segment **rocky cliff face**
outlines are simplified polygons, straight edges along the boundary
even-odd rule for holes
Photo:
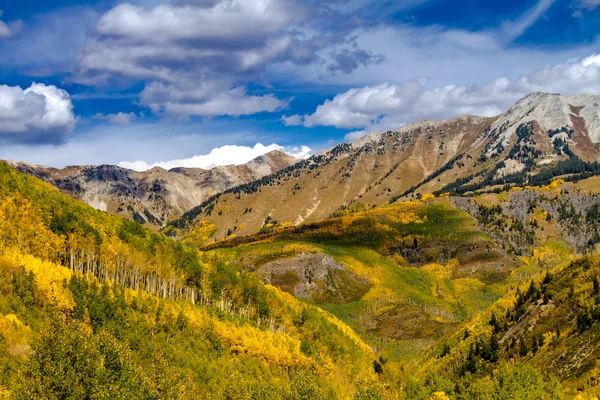
[[[211,196],[234,186],[251,182],[265,175],[271,174],[298,161],[282,152],[274,151],[257,158],[244,165],[219,166],[209,170],[186,168],[175,168],[169,171],[156,167],[148,171],[138,172],[112,165],[90,166],[72,166],[60,169],[17,162],[7,162],[19,171],[39,178],[55,186],[62,191],[87,203],[98,209],[134,219],[157,228],[162,226],[169,220],[182,214]]]

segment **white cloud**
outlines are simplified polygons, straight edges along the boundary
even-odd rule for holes
[[[282,120],[285,126],[298,126],[303,124],[301,115],[293,115],[291,116],[282,116]]]
[[[337,32],[329,33],[321,24],[325,18],[336,18],[328,5],[297,0],[210,0],[168,2],[153,7],[122,3],[100,17],[95,30],[78,53],[79,68],[73,78],[75,82],[96,86],[114,82],[145,82],[146,86],[141,96],[141,101],[155,112],[180,116],[205,115],[246,115],[264,111],[271,112],[286,106],[287,102],[272,95],[255,96],[247,94],[244,89],[251,81],[270,87],[264,75],[267,67],[274,64],[288,64],[302,66],[317,62],[328,67],[330,72],[346,72],[384,61],[381,55],[359,49],[352,36],[345,37]],[[322,56],[333,60],[325,62],[317,52],[329,47],[333,42],[342,45],[330,52],[325,51]]]
[[[118,125],[129,125],[133,123],[137,119],[137,115],[133,112],[127,113],[120,112],[113,114],[101,114],[99,113],[94,116],[94,119],[107,121],[113,124]]]
[[[574,14],[574,16],[579,17],[583,16],[582,15],[581,9],[584,9],[588,11],[592,11],[596,9],[600,4],[600,0],[579,0],[575,2],[575,6],[578,10],[576,12],[577,15]]]
[[[311,151],[307,146],[295,147],[288,150],[284,147],[276,144],[264,145],[258,142],[254,147],[233,145],[227,145],[213,149],[209,154],[203,155],[197,155],[190,158],[160,162],[150,164],[140,160],[133,162],[120,162],[118,166],[139,171],[144,171],[158,166],[168,170],[177,167],[210,169],[217,166],[228,165],[240,165],[248,162],[255,158],[275,150],[283,151],[296,158],[306,158]]]
[[[307,146],[303,145],[299,147],[284,148],[281,150],[285,152],[289,155],[297,159],[306,159],[311,156],[312,149]]]
[[[4,85],[0,85],[0,138],[13,142],[58,142],[62,140],[64,134],[73,130],[76,120],[72,110],[73,106],[69,94],[56,86],[33,83],[30,87],[24,90],[18,86],[12,87]]]
[[[78,55],[80,68],[75,78],[78,83],[97,85],[115,79],[147,81],[141,96],[141,102],[155,112],[179,116],[247,115],[265,111],[272,112],[286,106],[287,102],[272,95],[253,96],[246,93],[244,83],[261,71],[270,62],[289,60],[302,63],[315,52],[302,51],[303,46],[290,27],[306,17],[305,9],[293,0],[219,0],[221,1],[183,2],[146,7],[125,3],[116,6],[101,17],[96,26],[96,34],[87,41]]]
[[[600,94],[600,55],[595,54],[582,59],[574,59],[564,63],[539,69],[527,75],[523,75],[515,79],[504,77],[497,78],[482,85],[449,85],[433,89],[427,89],[425,79],[416,79],[403,84],[388,83],[351,89],[318,106],[312,115],[285,117],[297,122],[301,119],[304,126],[334,126],[340,128],[363,128],[347,135],[347,139],[354,139],[363,135],[369,130],[380,130],[395,129],[404,124],[426,118],[446,118],[464,114],[487,116],[496,115],[504,111],[520,98],[532,92],[540,91],[567,94],[587,93]]]
[[[418,26],[410,23],[396,22],[392,25],[380,22],[366,26],[361,25],[345,33],[345,38],[353,38],[358,47],[368,53],[385,56],[385,61],[362,66],[349,73],[332,75],[328,73],[329,62],[299,66],[288,63],[270,65],[268,70],[272,80],[291,81],[297,84],[309,82],[318,85],[354,87],[379,84],[386,81],[395,82],[405,82],[418,77],[428,77],[429,87],[440,87],[451,84],[468,84],[472,82],[482,83],[504,75],[514,79],[521,73],[533,70],[547,64],[555,64],[571,58],[586,56],[600,48],[600,38],[594,41],[566,47],[541,47],[511,43],[546,15],[553,3],[548,0],[540,0],[517,19],[476,31],[446,27],[441,25]],[[326,48],[317,53],[326,61],[331,48]]]
[[[195,154],[208,154],[211,149],[231,143],[248,144],[273,140],[259,132],[255,132],[252,127],[237,121],[211,121],[188,123],[183,123],[168,119],[158,121],[148,122],[141,120],[129,125],[89,124],[82,123],[77,135],[71,135],[68,140],[59,144],[51,143],[31,145],[30,143],[11,143],[0,145],[0,159],[10,159],[63,168],[68,165],[118,164],[122,160],[145,160],[150,163],[162,160],[170,160],[191,157]]]
[[[504,36],[507,40],[511,41],[521,36],[525,31],[536,23],[540,17],[542,17],[545,13],[553,4],[556,0],[540,0],[535,6],[515,21],[507,22],[503,25]],[[596,1],[594,0],[584,0],[587,1]]]
[[[105,35],[120,36],[144,41],[150,38],[157,42],[171,42],[175,40],[202,40],[209,41],[230,39],[236,42],[241,38],[251,41],[262,40],[265,35],[275,32],[301,17],[300,10],[290,1],[264,0],[225,0],[202,5],[185,4],[178,6],[163,4],[150,9],[128,3],[120,4],[102,16],[97,25],[98,32]]]
[[[155,113],[164,113],[175,117],[198,116],[213,116],[228,115],[232,116],[249,115],[261,112],[272,112],[287,106],[287,101],[280,100],[271,94],[259,96],[248,95],[245,88],[241,87],[229,89],[226,82],[213,81],[196,84],[190,82],[184,85],[174,85],[156,82],[147,85],[141,94],[140,99],[141,103],[147,106]]]
[[[12,21],[8,23],[0,20],[0,39],[10,37],[18,33],[22,27],[22,21],[18,20]],[[0,18],[3,13],[0,9]]]

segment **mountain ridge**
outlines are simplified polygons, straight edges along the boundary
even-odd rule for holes
[[[465,115],[443,120],[425,120],[406,125],[396,130],[369,134],[352,142],[339,144],[275,174],[266,176],[255,182],[232,188],[216,195],[187,213],[172,225],[179,228],[206,219],[218,227],[214,239],[219,240],[236,229],[239,223],[246,228],[240,234],[254,233],[265,226],[267,220],[294,225],[321,220],[357,202],[369,207],[385,204],[416,194],[451,192],[462,193],[486,187],[490,190],[504,185],[545,184],[553,177],[571,173],[597,173],[600,151],[596,145],[600,139],[600,97],[591,95],[565,96],[554,94],[532,93],[516,103],[506,113],[493,117],[482,117]]]
[[[276,149],[245,164],[218,166],[208,170],[184,168],[174,168],[168,171],[160,167],[155,167],[146,171],[137,171],[113,165],[98,165],[68,166],[62,169],[21,162],[7,161],[7,164],[21,172],[34,176],[51,184],[68,194],[82,200],[98,209],[134,219],[158,228],[172,218],[180,215],[213,194],[238,184],[250,182],[264,175],[269,174],[296,162],[296,159]]]

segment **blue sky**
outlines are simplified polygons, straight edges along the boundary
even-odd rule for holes
[[[494,115],[505,111],[512,103],[532,91],[600,94],[600,0],[477,1],[473,0],[407,0],[393,1],[351,0],[113,0],[0,0],[0,157],[56,166],[108,163],[143,169],[156,164],[208,167],[224,163],[243,162],[261,152],[277,148],[302,157],[342,141],[355,139],[370,131],[392,129],[423,118],[447,118],[461,114]]]

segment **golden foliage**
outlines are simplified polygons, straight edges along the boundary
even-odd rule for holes
[[[6,349],[12,357],[25,357],[29,350],[29,342],[31,334],[31,328],[23,324],[15,314],[10,314],[4,315],[0,314],[0,332],[4,338]]]
[[[57,251],[60,251],[63,247],[62,240],[51,231],[47,227],[42,217],[42,212],[30,201],[18,193],[13,196],[0,200],[0,232],[0,242],[8,247],[14,247],[21,251],[24,251],[46,259],[56,260]]]
[[[74,302],[70,292],[64,287],[63,283],[69,280],[73,272],[66,267],[62,267],[50,262],[41,260],[31,255],[24,255],[15,249],[4,249],[0,258],[0,260],[14,266],[22,266],[26,271],[34,273],[34,279],[37,286],[50,303],[54,304],[59,309],[65,311],[73,310]]]
[[[205,243],[208,239],[212,237],[216,234],[217,230],[216,226],[211,222],[207,220],[204,220],[197,224],[188,232],[186,234],[182,241],[187,244],[199,246]]]
[[[563,185],[565,183],[564,179],[559,179],[561,178],[553,180],[549,185],[548,185],[543,188],[546,189],[550,189],[548,190],[556,189]]]
[[[225,321],[221,321],[215,324],[215,331],[229,347],[231,351],[235,354],[258,358],[272,364],[283,367],[313,366],[313,361],[301,353],[300,348],[300,341],[289,336],[268,331],[263,331],[254,327],[246,326],[241,327],[235,324]]]
[[[435,199],[435,195],[430,193],[425,193],[427,194],[423,194],[421,198],[421,201],[426,201],[430,200]]]

